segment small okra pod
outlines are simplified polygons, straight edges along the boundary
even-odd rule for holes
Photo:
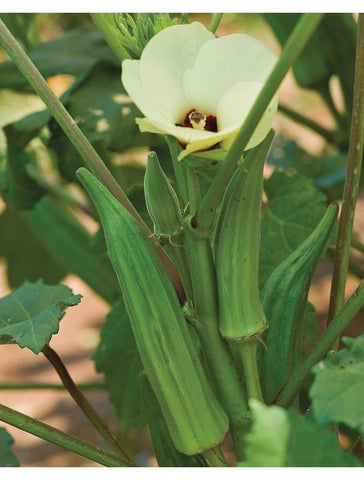
[[[236,342],[261,334],[266,327],[266,319],[261,305],[258,284],[258,270],[263,181],[263,169],[266,156],[274,135],[272,131],[259,146],[250,151],[244,163],[245,170],[238,169],[233,176],[226,190],[222,204],[214,240],[215,244],[215,257],[217,278],[219,309],[219,326],[221,335],[229,341]]]
[[[212,448],[220,444],[228,429],[228,419],[217,399],[207,377],[192,339],[190,331],[172,284],[149,238],[136,220],[90,172],[83,168],[77,171],[77,176],[88,192],[98,212],[102,224],[111,261],[117,275],[141,359],[151,385],[159,403],[173,441],[177,449],[187,455],[194,455]]]

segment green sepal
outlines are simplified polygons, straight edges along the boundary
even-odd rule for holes
[[[88,192],[99,214],[102,223],[111,260],[119,281],[125,305],[129,315],[139,353],[150,382],[160,405],[171,436],[177,449],[187,455],[195,455],[221,443],[228,429],[228,418],[216,398],[197,353],[174,288],[149,238],[137,221],[90,172],[82,168],[77,171],[77,176]]]
[[[270,403],[284,385],[293,369],[306,356],[303,343],[304,318],[307,302],[308,291],[318,262],[329,239],[337,217],[338,205],[332,204],[328,208],[324,216],[316,228],[306,240],[273,271],[265,285],[262,294],[262,304],[269,326],[265,339],[266,349],[261,348],[263,358],[261,372],[263,394],[266,402]]]
[[[261,144],[250,151],[243,166],[248,170],[237,169],[227,188],[223,199],[214,239],[219,305],[219,326],[221,335],[230,341],[235,341],[262,333],[266,325],[266,321],[259,297],[258,278],[259,247],[260,239],[260,223],[262,203],[263,181],[263,166],[275,133],[271,132]]]

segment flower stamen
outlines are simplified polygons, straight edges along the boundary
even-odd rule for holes
[[[206,115],[199,111],[195,109],[191,109],[186,113],[184,121],[182,126],[192,128],[198,130],[203,130],[217,132],[217,123],[216,116],[210,114]]]
[[[199,112],[195,110],[188,115],[188,118],[193,128],[199,130],[204,130],[206,125],[206,115],[204,115],[200,112]]]

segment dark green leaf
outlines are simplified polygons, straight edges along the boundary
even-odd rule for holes
[[[154,451],[159,467],[203,467],[208,466],[202,457],[194,456],[187,456],[176,450],[170,435],[160,407],[147,377],[146,372],[140,375],[144,405],[148,416],[148,420],[153,446]]]
[[[100,343],[94,356],[95,365],[98,372],[104,373],[110,396],[110,399],[117,417],[121,422],[126,431],[135,426],[147,423],[146,414],[142,400],[139,378],[139,373],[143,368],[136,345],[131,327],[129,318],[125,308],[124,304],[121,300],[114,304],[113,308],[109,313],[105,324],[102,329]]]
[[[85,24],[67,32],[59,38],[47,43],[41,44],[29,53],[31,59],[44,77],[54,76],[58,74],[68,74],[77,76],[87,69],[98,60],[101,60],[116,64],[118,63],[102,36],[96,29],[90,27]],[[23,87],[27,85],[27,81],[19,71],[13,62],[6,61],[0,64],[0,88],[12,88]]]
[[[5,210],[0,216],[0,257],[5,258],[7,265],[7,279],[11,288],[15,288],[19,286],[27,279],[31,281],[35,281],[40,278],[50,285],[58,282],[68,273],[60,262],[56,260],[53,254],[48,253],[37,234],[35,234],[28,221],[20,212]]]
[[[309,154],[292,141],[287,141],[284,137],[278,136],[275,141],[268,157],[268,162],[285,170],[290,173],[298,173],[313,180],[315,185],[319,190],[323,191],[330,201],[341,199],[345,182],[347,166],[347,154],[342,153],[334,154],[329,154],[318,157]]]
[[[328,429],[317,425],[300,417],[296,411],[288,412],[282,408],[274,406],[268,407],[256,400],[251,400],[250,404],[253,415],[253,424],[252,431],[245,438],[245,446],[246,460],[237,466],[254,467],[344,467],[355,466],[355,460],[350,454],[340,449],[336,436]]]
[[[2,427],[0,427],[0,467],[19,467],[19,462],[12,452],[10,448],[14,441],[10,434]]]
[[[343,337],[343,342],[346,344],[347,348],[338,352],[334,362],[332,357],[322,361],[313,368],[315,378],[309,393],[312,402],[314,415],[317,421],[321,424],[325,424],[333,422],[343,423],[354,429],[359,430],[364,437],[364,410],[363,406],[364,390],[364,334],[355,339],[347,338]]]
[[[290,254],[301,244],[314,229],[326,211],[326,197],[314,186],[313,181],[301,176],[280,171],[275,171],[265,183],[265,189],[268,199],[268,206],[263,210],[261,225],[260,270],[260,286],[262,287],[273,270]]]
[[[41,351],[44,345],[48,344],[53,334],[57,333],[59,328],[59,323],[65,314],[65,309],[71,306],[77,305],[81,299],[81,295],[74,295],[71,289],[63,285],[48,286],[43,284],[40,279],[37,283],[32,283],[25,281],[23,285],[13,292],[0,300],[0,343],[16,343],[22,348],[27,347],[37,354]]]
[[[26,51],[35,47],[39,44],[39,38],[37,32],[36,13],[1,13],[0,17],[6,25],[13,35],[21,44]]]

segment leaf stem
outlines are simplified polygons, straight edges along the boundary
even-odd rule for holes
[[[49,383],[26,382],[20,383],[6,383],[0,383],[0,390],[61,390],[65,390],[65,386],[63,384]],[[106,390],[107,386],[102,382],[89,382],[85,383],[80,383],[76,385],[79,390]]]
[[[274,68],[265,83],[259,95],[240,129],[237,134],[234,141],[202,201],[197,216],[196,221],[200,231],[209,231],[212,225],[216,208],[221,200],[226,187],[247,144],[259,121],[282,81],[289,69],[298,57],[302,51],[321,20],[324,14],[320,13],[305,13],[301,17],[285,45],[279,58]]]
[[[327,353],[330,349],[333,343],[342,333],[346,327],[360,310],[364,304],[364,280],[362,280],[358,287],[347,302],[333,320],[327,329],[318,341],[316,345],[310,354],[301,366],[296,369],[278,397],[275,403],[280,407],[288,408],[298,394],[302,385],[308,377],[313,366],[321,360]]]
[[[229,466],[221,450],[220,446],[213,448],[204,452],[203,451],[203,455],[212,467],[227,467]]]
[[[355,209],[358,196],[364,141],[364,14],[359,14],[358,24],[357,45],[355,68],[354,93],[351,130],[349,148],[347,171],[343,201],[339,223],[338,235],[331,288],[329,309],[328,316],[328,325],[343,306],[345,299],[345,287],[349,264],[349,254],[351,243]],[[335,346],[338,347],[338,338]]]
[[[123,467],[128,466],[119,458],[112,454],[78,439],[55,428],[23,414],[17,411],[0,404],[0,420],[17,428],[62,447],[68,450],[108,467]]]
[[[212,18],[211,22],[208,28],[208,30],[212,32],[213,33],[215,33],[219,25],[223,15],[223,13],[215,13]]]
[[[149,236],[151,233],[142,219],[111,173],[73,119],[60,101],[50,88],[36,67],[7,28],[3,21],[0,18],[0,43],[23,75],[35,91],[40,97],[83,159],[85,163],[90,169],[109,190],[115,197],[138,221]],[[155,248],[174,286],[182,304],[185,300],[184,290],[176,268],[158,244],[154,243]]]
[[[329,142],[333,144],[336,144],[335,136],[335,132],[326,129],[319,124],[284,105],[280,104],[278,108],[280,112],[284,114],[290,118],[294,121],[301,124],[310,129],[324,138]]]
[[[77,404],[99,433],[118,455],[122,460],[130,466],[136,466],[134,461],[127,452],[121,443],[103,420],[97,413],[92,406],[77,387],[71,377],[67,369],[58,355],[49,345],[45,345],[42,350],[42,352],[55,369],[65,387]]]

